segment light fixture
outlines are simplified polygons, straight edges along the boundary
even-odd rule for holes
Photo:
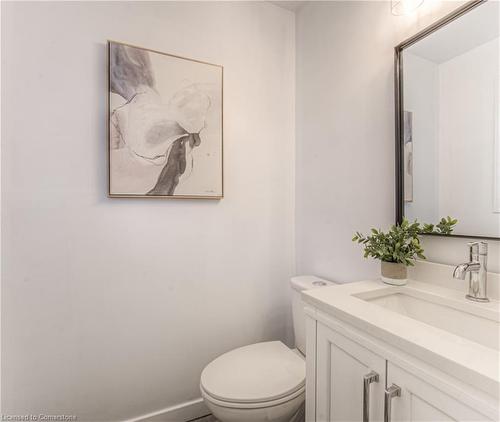
[[[407,15],[411,13],[421,6],[424,0],[391,0],[391,10],[393,15],[399,16],[403,15]]]

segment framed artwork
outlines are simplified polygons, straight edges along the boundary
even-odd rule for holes
[[[414,165],[413,148],[413,113],[409,111],[404,111],[404,182],[404,202],[413,202],[413,170]]]
[[[112,41],[108,41],[108,105],[108,184],[110,197],[182,198],[219,199],[223,197],[223,66],[185,58]]]

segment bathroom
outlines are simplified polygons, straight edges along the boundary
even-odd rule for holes
[[[460,56],[487,41],[498,41],[499,3],[495,1],[402,0],[354,1],[1,1],[1,414],[4,421],[180,422],[195,421],[390,421],[499,421],[499,352],[490,342],[498,340],[500,264],[499,164],[498,47],[492,73],[474,76],[459,85],[483,94],[479,116],[491,122],[462,130],[484,135],[491,146],[458,157],[455,149],[444,162],[459,164],[451,184],[438,186],[439,154],[420,150],[417,141],[438,143],[439,101],[424,96],[442,93],[436,67],[416,68],[408,56],[440,34],[478,15],[469,31],[449,38],[443,53],[458,47]],[[141,185],[145,172],[161,168],[141,161],[119,184],[131,144],[111,149],[119,134],[113,112],[129,104],[119,99],[120,83],[115,84],[121,51],[128,51],[134,69],[151,56],[159,91],[170,83],[183,84],[188,74],[217,81],[208,122],[181,135],[193,153],[180,167],[190,167],[191,180],[180,177],[178,195],[150,195]],[[448,215],[458,221],[450,234],[418,234],[423,255],[396,287],[383,283],[380,259],[363,258],[363,244],[351,241],[356,232],[385,231],[404,218],[435,224]],[[259,400],[215,396],[201,388],[203,371],[226,355],[226,373],[214,375],[234,382],[227,395],[240,394],[251,385]],[[271,376],[231,365],[232,352],[258,344],[271,345],[279,359],[268,367],[254,354],[255,368],[278,371]],[[440,327],[390,309],[378,295],[385,288],[398,293],[395,300],[419,296],[419,301],[406,301],[450,326]],[[468,280],[481,274],[487,280],[486,303],[466,299]],[[445,119],[451,130],[472,118],[468,113]],[[299,377],[293,389],[278,384],[280,373]],[[413,127],[414,151],[405,150],[408,129]],[[445,196],[455,205],[441,214],[438,204]],[[428,133],[419,139],[419,118],[425,115]],[[472,247],[479,270],[468,273]],[[194,179],[214,182],[194,192]],[[195,92],[183,91],[199,100],[197,106],[209,108]],[[475,193],[481,191],[487,202],[483,210]],[[316,288],[299,292],[294,287],[302,283]],[[213,150],[206,150],[208,134],[215,140]],[[450,97],[448,110],[463,102]],[[176,69],[175,82],[168,78],[170,66]],[[411,160],[414,179],[405,174]],[[403,370],[415,375],[394,379]],[[308,332],[306,337],[295,336],[298,328]],[[404,335],[420,335],[421,343]],[[271,392],[273,385],[288,391]]]

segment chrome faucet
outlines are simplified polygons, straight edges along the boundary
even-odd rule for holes
[[[487,295],[487,242],[468,242],[470,262],[458,265],[453,272],[453,278],[464,280],[467,272],[469,275],[468,291],[466,295],[466,298],[473,301],[482,302],[489,302]]]

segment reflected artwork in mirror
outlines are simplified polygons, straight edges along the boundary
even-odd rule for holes
[[[453,235],[469,237],[500,238],[500,212],[499,79],[499,55],[500,3],[496,1],[476,0],[466,4],[451,14],[397,46],[395,50],[396,83],[396,217],[399,223],[405,217],[411,221],[417,219],[422,222],[434,223],[449,215],[459,220]]]

